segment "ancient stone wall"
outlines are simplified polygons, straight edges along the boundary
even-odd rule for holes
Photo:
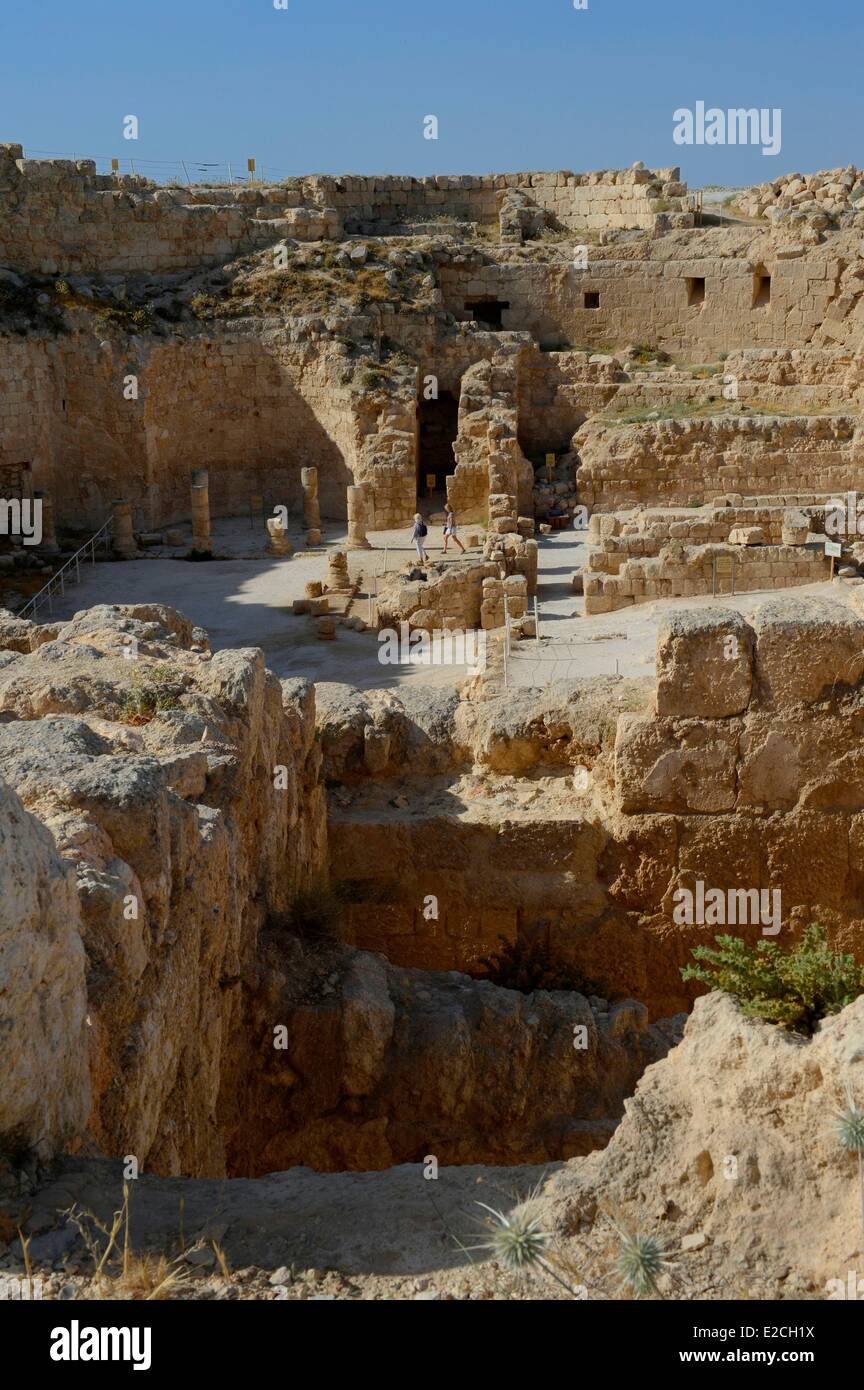
[[[458,434],[453,447],[457,467],[447,482],[447,503],[462,520],[488,521],[491,529],[497,531],[516,530],[517,515],[530,515],[532,509],[533,469],[520,450],[518,439],[518,380],[520,347],[514,344],[499,349],[491,360],[480,361],[465,372],[460,393]]]
[[[305,465],[317,466],[323,516],[345,519],[347,486],[370,475],[374,478],[375,524],[402,524],[415,509],[415,441],[411,433],[414,387],[409,385],[409,416],[395,415],[389,396],[369,397],[343,382],[341,360],[265,337],[199,334],[187,340],[156,341],[109,331],[100,340],[87,328],[59,339],[0,337],[0,456],[5,461],[30,463],[33,486],[50,490],[63,525],[97,529],[106,519],[115,496],[130,498],[136,528],[151,529],[189,516],[189,472],[196,467],[208,467],[213,515],[245,514],[254,495],[298,513],[302,502],[300,471]],[[130,375],[136,380],[137,399],[127,396]],[[396,492],[387,484],[388,468],[396,475]]]
[[[820,546],[703,544],[690,545],[674,540],[662,546],[655,557],[632,559],[617,555],[615,573],[599,573],[586,569],[581,576],[586,615],[609,612],[633,605],[663,599],[722,593],[743,592],[776,589],[822,582],[829,577],[829,562]]]
[[[618,514],[596,513],[591,517],[585,567],[577,581],[585,597],[585,614],[603,613],[652,600],[721,592],[763,590],[820,582],[829,576],[829,563],[817,536],[825,533],[826,498],[799,494],[771,499],[733,499],[738,505],[705,506],[691,510],[638,509]]]
[[[675,259],[589,257],[586,270],[566,263],[491,262],[479,267],[441,266],[441,286],[447,308],[458,318],[471,318],[470,299],[485,298],[503,303],[502,326],[529,331],[544,347],[589,345],[606,350],[631,343],[650,343],[691,361],[703,362],[720,352],[761,347],[796,347],[814,337],[831,311],[838,315],[834,336],[844,342],[854,328],[860,336],[861,318],[845,319],[856,302],[852,297],[840,304],[841,261],[825,253],[805,255],[803,246],[795,259],[778,259],[776,249],[768,246],[763,259],[736,257],[694,258],[679,246]],[[770,279],[770,300],[765,300],[765,281]]]
[[[630,505],[668,506],[697,505],[731,493],[752,496],[766,506],[781,497],[842,492],[857,485],[859,448],[856,416],[720,416],[646,421],[626,425],[593,418],[578,430],[573,442],[580,459],[577,477],[580,501],[592,509],[611,511]]]
[[[303,188],[339,211],[348,233],[381,234],[400,225],[441,219],[496,225],[502,200],[508,190],[519,189],[528,194],[532,203],[552,216],[557,225],[569,228],[654,228],[659,204],[686,218],[686,185],[680,183],[680,171],[676,168],[653,171],[636,168],[577,175],[568,171],[481,175],[438,175],[421,178],[406,176],[319,176],[302,180]]]
[[[686,1007],[689,994],[678,974],[693,946],[713,935],[711,925],[674,921],[675,891],[701,880],[708,887],[779,892],[782,944],[797,936],[810,921],[823,922],[834,940],[859,949],[864,923],[864,879],[857,868],[864,794],[855,748],[864,652],[864,621],[836,605],[814,600],[771,599],[749,623],[725,608],[671,615],[658,636],[658,686],[608,679],[567,683],[543,692],[514,690],[479,703],[429,691],[402,696],[319,686],[319,722],[327,781],[340,784],[331,801],[331,871],[349,895],[351,939],[402,964],[467,969],[507,939],[540,937],[554,954],[610,989],[641,997],[658,1016]],[[735,927],[748,940],[762,939],[759,921]],[[393,802],[410,787],[403,810]]]
[[[481,223],[497,223],[500,201],[507,188],[522,188],[559,226],[654,228],[660,199],[684,219],[686,187],[678,182],[678,170],[631,170],[592,175],[561,173],[430,177],[308,176],[265,187],[161,188],[137,176],[97,175],[93,160],[24,160],[20,145],[0,144],[0,263],[22,270],[44,272],[171,272],[209,264],[288,238],[310,241],[341,236],[344,223],[348,232],[382,232],[404,222],[459,218]]]
[[[334,209],[296,207],[296,190],[218,189],[205,204],[185,189],[158,188],[146,179],[133,176],[97,175],[93,161],[24,160],[19,146],[0,144],[0,263],[17,270],[46,273],[100,272],[104,273],[175,272],[218,263],[241,253],[285,239],[314,240],[338,235],[342,227]]]

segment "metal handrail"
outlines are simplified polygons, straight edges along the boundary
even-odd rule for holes
[[[109,518],[103,525],[51,578],[25,605],[17,616],[22,619],[33,615],[47,602],[49,606],[49,612],[53,612],[53,597],[56,592],[65,593],[67,573],[75,567],[75,577],[73,582],[77,583],[80,579],[80,565],[83,557],[89,552],[91,563],[96,564],[96,546],[104,537],[106,550],[111,550],[109,541],[113,518]]]

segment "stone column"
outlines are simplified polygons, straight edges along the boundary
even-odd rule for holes
[[[287,538],[281,518],[277,517],[271,517],[266,520],[266,527],[268,534],[267,552],[271,555],[289,557],[293,554],[293,546]]]
[[[41,538],[38,548],[41,552],[52,555],[59,554],[59,548],[56,535],[53,506],[53,500],[49,492],[41,490],[33,492],[34,510],[41,505]]]
[[[125,499],[112,500],[112,522],[113,548],[114,552],[124,558],[135,558],[138,554],[132,523],[132,513],[131,504]]]
[[[303,492],[303,507],[304,523],[307,533],[306,537],[307,545],[318,545],[321,539],[320,530],[321,526],[320,507],[318,497],[318,474],[316,466],[301,468],[301,484]]]
[[[368,514],[366,492],[365,486],[361,484],[347,487],[347,509],[348,529],[347,550],[371,549],[366,533],[366,527]]]
[[[209,473],[205,468],[192,471],[191,493],[192,527],[193,532],[192,549],[199,552],[207,553],[211,552],[211,538],[209,492]]]

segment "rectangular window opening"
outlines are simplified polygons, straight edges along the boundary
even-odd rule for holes
[[[501,301],[490,298],[476,298],[465,300],[465,309],[476,323],[490,328],[501,329],[503,325],[503,312],[510,307],[509,301]]]
[[[699,306],[705,303],[705,277],[688,277],[686,281],[687,289],[687,300],[688,306]]]
[[[764,307],[770,304],[771,300],[771,276],[764,273],[754,275],[753,307]]]

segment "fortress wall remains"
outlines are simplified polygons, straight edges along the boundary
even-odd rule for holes
[[[581,460],[577,476],[579,499],[592,510],[612,511],[634,505],[675,506],[699,504],[730,493],[770,499],[791,493],[826,494],[855,489],[860,473],[861,448],[856,416],[780,416],[742,417],[719,416],[681,420],[648,421],[623,427],[600,419],[590,420],[577,432],[573,442]]]
[[[305,241],[340,237],[345,230],[384,228],[404,222],[459,218],[487,225],[497,224],[500,201],[508,189],[520,189],[561,228],[653,228],[659,206],[682,207],[686,191],[677,169],[608,171],[591,175],[564,172],[416,177],[384,176],[305,176],[266,186],[244,184],[209,188],[158,187],[143,177],[97,174],[93,160],[24,160],[21,145],[0,144],[0,263],[13,269],[42,273],[171,273],[216,263],[287,237]]]
[[[117,336],[100,341],[85,332],[58,338],[0,339],[0,462],[28,464],[33,487],[52,491],[57,519],[67,526],[95,530],[106,520],[114,497],[129,497],[137,529],[151,529],[189,516],[189,473],[200,466],[210,469],[210,498],[214,515],[246,513],[251,495],[264,495],[268,504],[301,509],[300,468],[313,464],[319,469],[319,492],[323,515],[344,520],[347,488],[359,468],[366,438],[378,429],[381,407],[341,383],[324,357],[311,367],[293,358],[289,350],[248,338],[202,338],[150,344]],[[136,380],[137,399],[126,397],[130,378]]]
[[[819,329],[836,293],[840,262],[830,259],[780,259],[759,267],[739,258],[679,259],[670,261],[590,260],[588,269],[518,261],[474,267],[443,266],[439,274],[445,305],[458,319],[472,318],[469,301],[486,298],[503,302],[502,326],[530,332],[544,348],[588,346],[601,352],[634,343],[650,343],[675,356],[697,362],[711,361],[718,352],[754,348],[798,347]],[[764,302],[768,278],[770,299]]]

